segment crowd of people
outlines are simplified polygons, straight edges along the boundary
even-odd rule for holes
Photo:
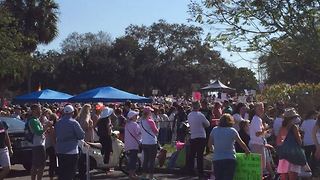
[[[129,158],[128,165],[130,179],[156,179],[153,177],[156,156],[160,145],[171,144],[178,141],[190,143],[190,150],[186,157],[186,172],[197,175],[201,180],[204,176],[203,163],[204,154],[212,153],[213,171],[216,179],[233,179],[236,166],[236,153],[257,153],[261,155],[261,170],[272,176],[277,173],[281,174],[281,179],[295,180],[302,169],[311,171],[313,175],[317,175],[316,171],[317,163],[320,158],[320,122],[317,111],[312,110],[303,117],[298,114],[296,109],[287,106],[281,102],[266,106],[263,102],[249,103],[235,102],[231,100],[218,101],[205,99],[200,101],[194,101],[183,99],[167,102],[162,98],[160,102],[156,100],[151,104],[142,104],[132,103],[128,101],[124,103],[66,104],[49,104],[15,105],[2,108],[0,116],[11,116],[25,121],[33,134],[33,154],[37,154],[32,160],[31,179],[41,179],[47,156],[49,157],[49,175],[52,180],[57,174],[60,179],[72,179],[76,176],[76,172],[79,159],[79,141],[86,145],[97,141],[101,143],[104,157],[104,163],[108,164],[112,151],[111,133],[116,130],[120,132],[119,139],[123,141]],[[9,155],[12,151],[4,122],[0,122],[0,130],[0,158],[2,167],[8,166],[8,170],[0,172],[0,179],[9,171],[10,167]],[[143,151],[142,177],[138,177],[135,170],[138,154]],[[301,152],[305,152],[300,160],[290,158],[284,150],[285,146],[297,149],[295,157],[301,156]],[[278,159],[270,152],[279,149]],[[194,171],[195,158],[197,161],[197,172]],[[56,167],[56,157],[60,166]]]

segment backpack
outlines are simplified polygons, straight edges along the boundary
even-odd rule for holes
[[[24,133],[25,138],[28,142],[33,143],[33,137],[34,135],[32,131],[31,130],[29,121],[31,120],[29,118],[25,124]]]

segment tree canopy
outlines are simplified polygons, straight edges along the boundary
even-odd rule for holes
[[[93,33],[88,33],[80,34],[76,32],[71,33],[61,44],[62,52],[66,52],[83,50],[97,48],[104,46],[110,46],[112,40],[110,35],[104,32],[101,31],[95,34]]]
[[[190,5],[190,11],[195,20],[204,24],[209,24],[216,27],[223,28],[225,29],[213,39],[229,45],[234,50],[265,50],[265,48],[270,46],[274,39],[292,38],[296,41],[302,41],[309,42],[309,44],[319,44],[319,15],[319,10],[320,2],[313,0],[303,1],[279,0],[262,1],[264,0],[205,0],[200,3],[193,1]],[[236,45],[244,41],[249,45],[244,49]]]
[[[293,84],[300,82],[319,82],[320,75],[318,73],[320,69],[319,57],[319,53],[307,48],[303,49],[301,48],[300,44],[289,38],[273,44],[270,52],[263,55],[259,58],[259,62],[261,65],[261,69],[264,70],[267,74],[268,79],[267,80],[268,83],[278,83],[283,82]]]
[[[27,56],[22,50],[21,44],[27,40],[22,34],[17,31],[17,24],[15,20],[6,9],[0,6],[0,68],[0,77],[2,81],[0,88],[1,89],[5,88],[5,84],[13,80],[20,80],[23,78],[23,74],[25,73],[21,67],[23,66],[23,59],[27,58]]]
[[[75,93],[95,87],[109,85],[141,94],[150,95],[153,89],[158,89],[164,94],[175,94],[185,92],[191,92],[191,84],[198,83],[196,84],[204,85],[212,79],[219,79],[223,81],[229,80],[236,87],[240,90],[244,88],[256,88],[256,81],[253,72],[245,68],[245,70],[239,69],[229,64],[221,57],[219,52],[213,50],[206,42],[201,39],[201,28],[179,24],[170,24],[162,20],[148,27],[131,25],[127,28],[124,36],[111,40],[106,32],[80,34],[76,33],[71,34],[61,43],[62,53],[51,52],[37,56],[39,63],[54,63],[50,68],[42,68],[34,73],[34,83],[39,82],[44,86]],[[241,75],[244,81],[250,81],[249,83],[236,80],[232,81],[237,75]],[[240,73],[247,72],[247,76]]]
[[[27,39],[21,43],[23,51],[29,55],[29,57],[25,58],[24,66],[24,71],[26,72],[26,76],[24,76],[27,81],[28,91],[31,92],[32,80],[32,74],[36,67],[35,60],[32,56],[36,49],[39,44],[47,44],[53,40],[57,36],[58,32],[57,26],[58,16],[58,4],[53,0],[2,0],[0,6],[3,8],[7,9],[17,23],[16,30],[23,35]]]
[[[61,52],[51,50],[45,53],[34,51],[38,44],[50,42],[56,36],[56,28],[50,25],[56,25],[57,11],[57,5],[51,0],[21,0],[17,1],[5,0],[0,9],[0,36],[5,38],[0,38],[0,62],[4,65],[0,67],[0,79],[19,75],[23,79],[29,81],[8,81],[5,85],[11,89],[25,92],[25,86],[32,84],[34,90],[40,83],[43,87],[55,89],[75,94],[91,88],[109,85],[141,94],[150,95],[153,89],[158,89],[163,94],[191,93],[192,84],[206,85],[211,79],[219,79],[223,81],[230,81],[232,86],[237,87],[240,91],[244,88],[255,88],[256,84],[254,73],[247,69],[239,69],[228,63],[203,38],[203,30],[199,27],[180,24],[170,24],[162,20],[154,23],[150,26],[143,26],[131,25],[127,27],[125,35],[113,40],[108,33],[104,32],[79,34],[75,32],[70,34],[61,44]],[[48,24],[39,24],[43,16],[47,17]],[[241,78],[236,80],[236,76],[242,76]],[[249,81],[245,84],[241,81]],[[46,26],[49,29],[43,30]]]
[[[208,24],[215,28],[219,28],[220,33],[208,37],[214,42],[221,42],[228,50],[244,52],[249,51],[253,51],[262,53],[259,62],[261,66],[266,72],[268,82],[275,83],[280,81],[290,83],[304,81],[318,82],[319,60],[320,41],[319,34],[319,15],[320,2],[313,0],[294,1],[290,0],[272,0],[268,1],[258,0],[206,0],[201,2],[193,1],[190,5],[190,12],[194,20],[203,24]],[[296,80],[291,79],[293,74],[298,75]]]
[[[37,47],[37,45],[42,43],[47,44],[53,40],[57,36],[58,32],[57,26],[58,16],[58,4],[53,0],[4,0],[2,6],[6,8],[12,15],[16,20],[18,24],[18,31],[30,40],[26,41],[23,45],[26,51],[31,53],[35,51]]]

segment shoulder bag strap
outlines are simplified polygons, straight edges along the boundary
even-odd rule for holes
[[[141,120],[141,125],[145,132],[146,132],[151,136],[154,138],[156,137],[154,136],[148,131],[144,128],[143,123]]]
[[[127,127],[127,130],[131,136],[135,139],[139,146],[140,143],[132,134]]]

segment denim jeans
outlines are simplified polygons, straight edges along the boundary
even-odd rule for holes
[[[315,169],[315,158],[316,146],[314,145],[310,145],[308,146],[304,146],[303,148],[305,151],[306,158],[309,165],[313,173]]]
[[[75,176],[76,171],[78,162],[78,158],[79,158],[78,154],[58,154],[58,165],[59,163],[58,172],[58,179],[61,180],[73,180]]]
[[[194,162],[195,156],[197,159],[197,167],[199,176],[203,176],[203,154],[205,149],[206,143],[206,138],[197,138],[193,139],[190,139],[190,152],[189,157],[187,162],[188,170],[193,171],[194,167]]]
[[[136,170],[137,166],[136,166],[138,158],[138,150],[130,150],[126,153],[128,154],[127,158],[128,156],[128,161],[127,168],[129,171],[134,170]]]
[[[52,147],[48,147],[46,150],[46,153],[49,158],[49,177],[54,177],[56,173],[57,169],[57,165],[56,156],[55,150],[53,146],[50,146]]]
[[[214,170],[214,172],[216,180],[233,180],[234,174],[235,174],[236,164],[236,160],[234,159],[226,159],[222,160],[218,160],[213,162]]]
[[[143,162],[143,172],[146,173],[153,174],[155,166],[155,160],[157,153],[157,149],[158,145],[156,144],[149,145],[145,144],[142,145],[143,153],[143,157],[144,155]]]
[[[167,129],[169,128],[160,128],[158,138],[158,140],[162,146],[164,144],[167,142],[167,134],[168,130]]]
[[[83,152],[79,154],[78,165],[77,163],[78,170],[78,174],[79,180],[86,180],[86,154],[84,154]]]

